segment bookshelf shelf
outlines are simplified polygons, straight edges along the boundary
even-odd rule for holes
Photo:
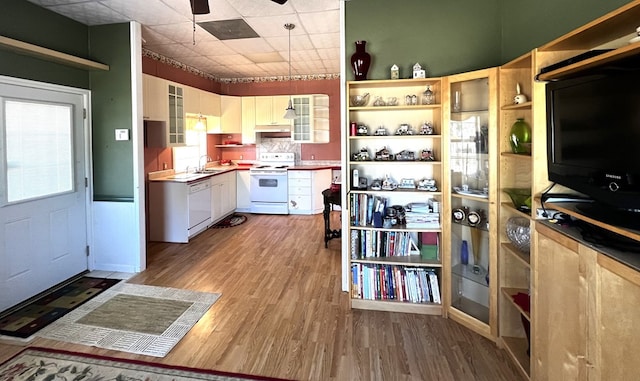
[[[352,292],[351,308],[442,315],[442,265],[439,248],[443,232],[440,210],[442,199],[441,183],[442,179],[442,78],[424,78],[407,80],[375,80],[347,82],[347,103],[349,123],[346,142],[348,177],[346,183],[348,206],[343,209],[343,218],[349,219],[349,253],[351,272],[350,280]],[[397,287],[408,287],[409,277],[429,275],[437,283],[438,300],[424,303],[420,297],[403,301],[380,298],[373,301],[370,293],[364,298],[364,279],[370,271],[385,273],[384,279],[369,278],[379,295],[384,290],[390,292]],[[407,182],[418,185],[421,180],[435,181],[436,191],[430,191],[399,187],[393,190],[371,189],[372,181],[380,181],[381,185],[386,179],[399,186]],[[437,102],[427,105],[420,104],[408,105],[404,103],[406,94],[422,95],[428,84],[435,93]],[[402,152],[407,157],[420,158],[429,153],[435,160],[374,160],[377,154],[395,159]],[[367,105],[356,107],[348,105],[351,96],[369,94],[370,101]],[[386,101],[395,97],[399,104],[394,106],[373,106],[373,100],[379,97]],[[351,124],[367,127],[367,135],[351,134]],[[420,134],[421,126],[428,124],[433,128],[433,134]],[[408,125],[410,133],[395,134],[402,125]],[[388,134],[374,134],[379,127],[384,127]],[[422,206],[409,211],[403,207],[409,204]],[[439,237],[434,241],[422,242],[427,237]],[[397,278],[397,273],[406,273],[406,278]],[[389,255],[399,251],[407,255]],[[355,170],[359,176],[354,179]],[[409,226],[404,224],[405,217]]]

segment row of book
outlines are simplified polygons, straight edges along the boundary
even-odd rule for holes
[[[352,265],[351,272],[352,285],[351,290],[352,298],[370,300],[384,300],[417,303],[431,303],[440,304],[441,300],[438,279],[435,269],[426,268],[391,265],[357,263]]]
[[[399,256],[420,255],[420,250],[418,247],[418,232],[403,231],[359,230],[355,229],[351,231],[351,255],[352,259],[374,258]]]
[[[350,196],[350,220],[352,226],[368,226],[373,225],[374,213],[378,216],[384,215],[387,201],[385,198],[364,193],[356,194],[352,193]],[[382,221],[379,221],[380,227],[382,227]]]

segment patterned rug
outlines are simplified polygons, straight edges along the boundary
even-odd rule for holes
[[[157,357],[164,357],[190,330],[219,298],[220,294],[144,285],[133,284],[122,282],[107,290],[35,334],[38,337]]]
[[[227,381],[260,380],[275,381],[285,381],[281,379],[208,370],[149,363],[136,360],[121,359],[34,347],[25,349],[4,363],[0,367],[0,381],[81,380],[114,380],[179,381],[204,380]]]
[[[119,282],[121,279],[110,279],[85,276],[51,291],[22,307],[18,309],[0,317],[0,335],[29,340],[38,331],[57,320]]]
[[[247,218],[246,216],[235,213],[225,218],[214,225],[213,224],[212,228],[227,228],[237,226],[245,222],[246,222]]]

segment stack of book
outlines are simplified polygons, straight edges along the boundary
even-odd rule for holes
[[[412,204],[411,209],[405,213],[406,223],[406,228],[431,229],[440,229],[440,217],[439,212],[434,212],[430,206],[426,203],[424,204]]]

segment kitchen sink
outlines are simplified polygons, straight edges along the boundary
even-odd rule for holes
[[[200,174],[215,174],[219,173],[224,172],[224,170],[214,169],[203,169],[205,170],[200,170],[195,173]]]
[[[178,174],[172,175],[167,177],[167,179],[189,179],[196,178],[201,176],[201,174],[197,173],[180,173]]]

